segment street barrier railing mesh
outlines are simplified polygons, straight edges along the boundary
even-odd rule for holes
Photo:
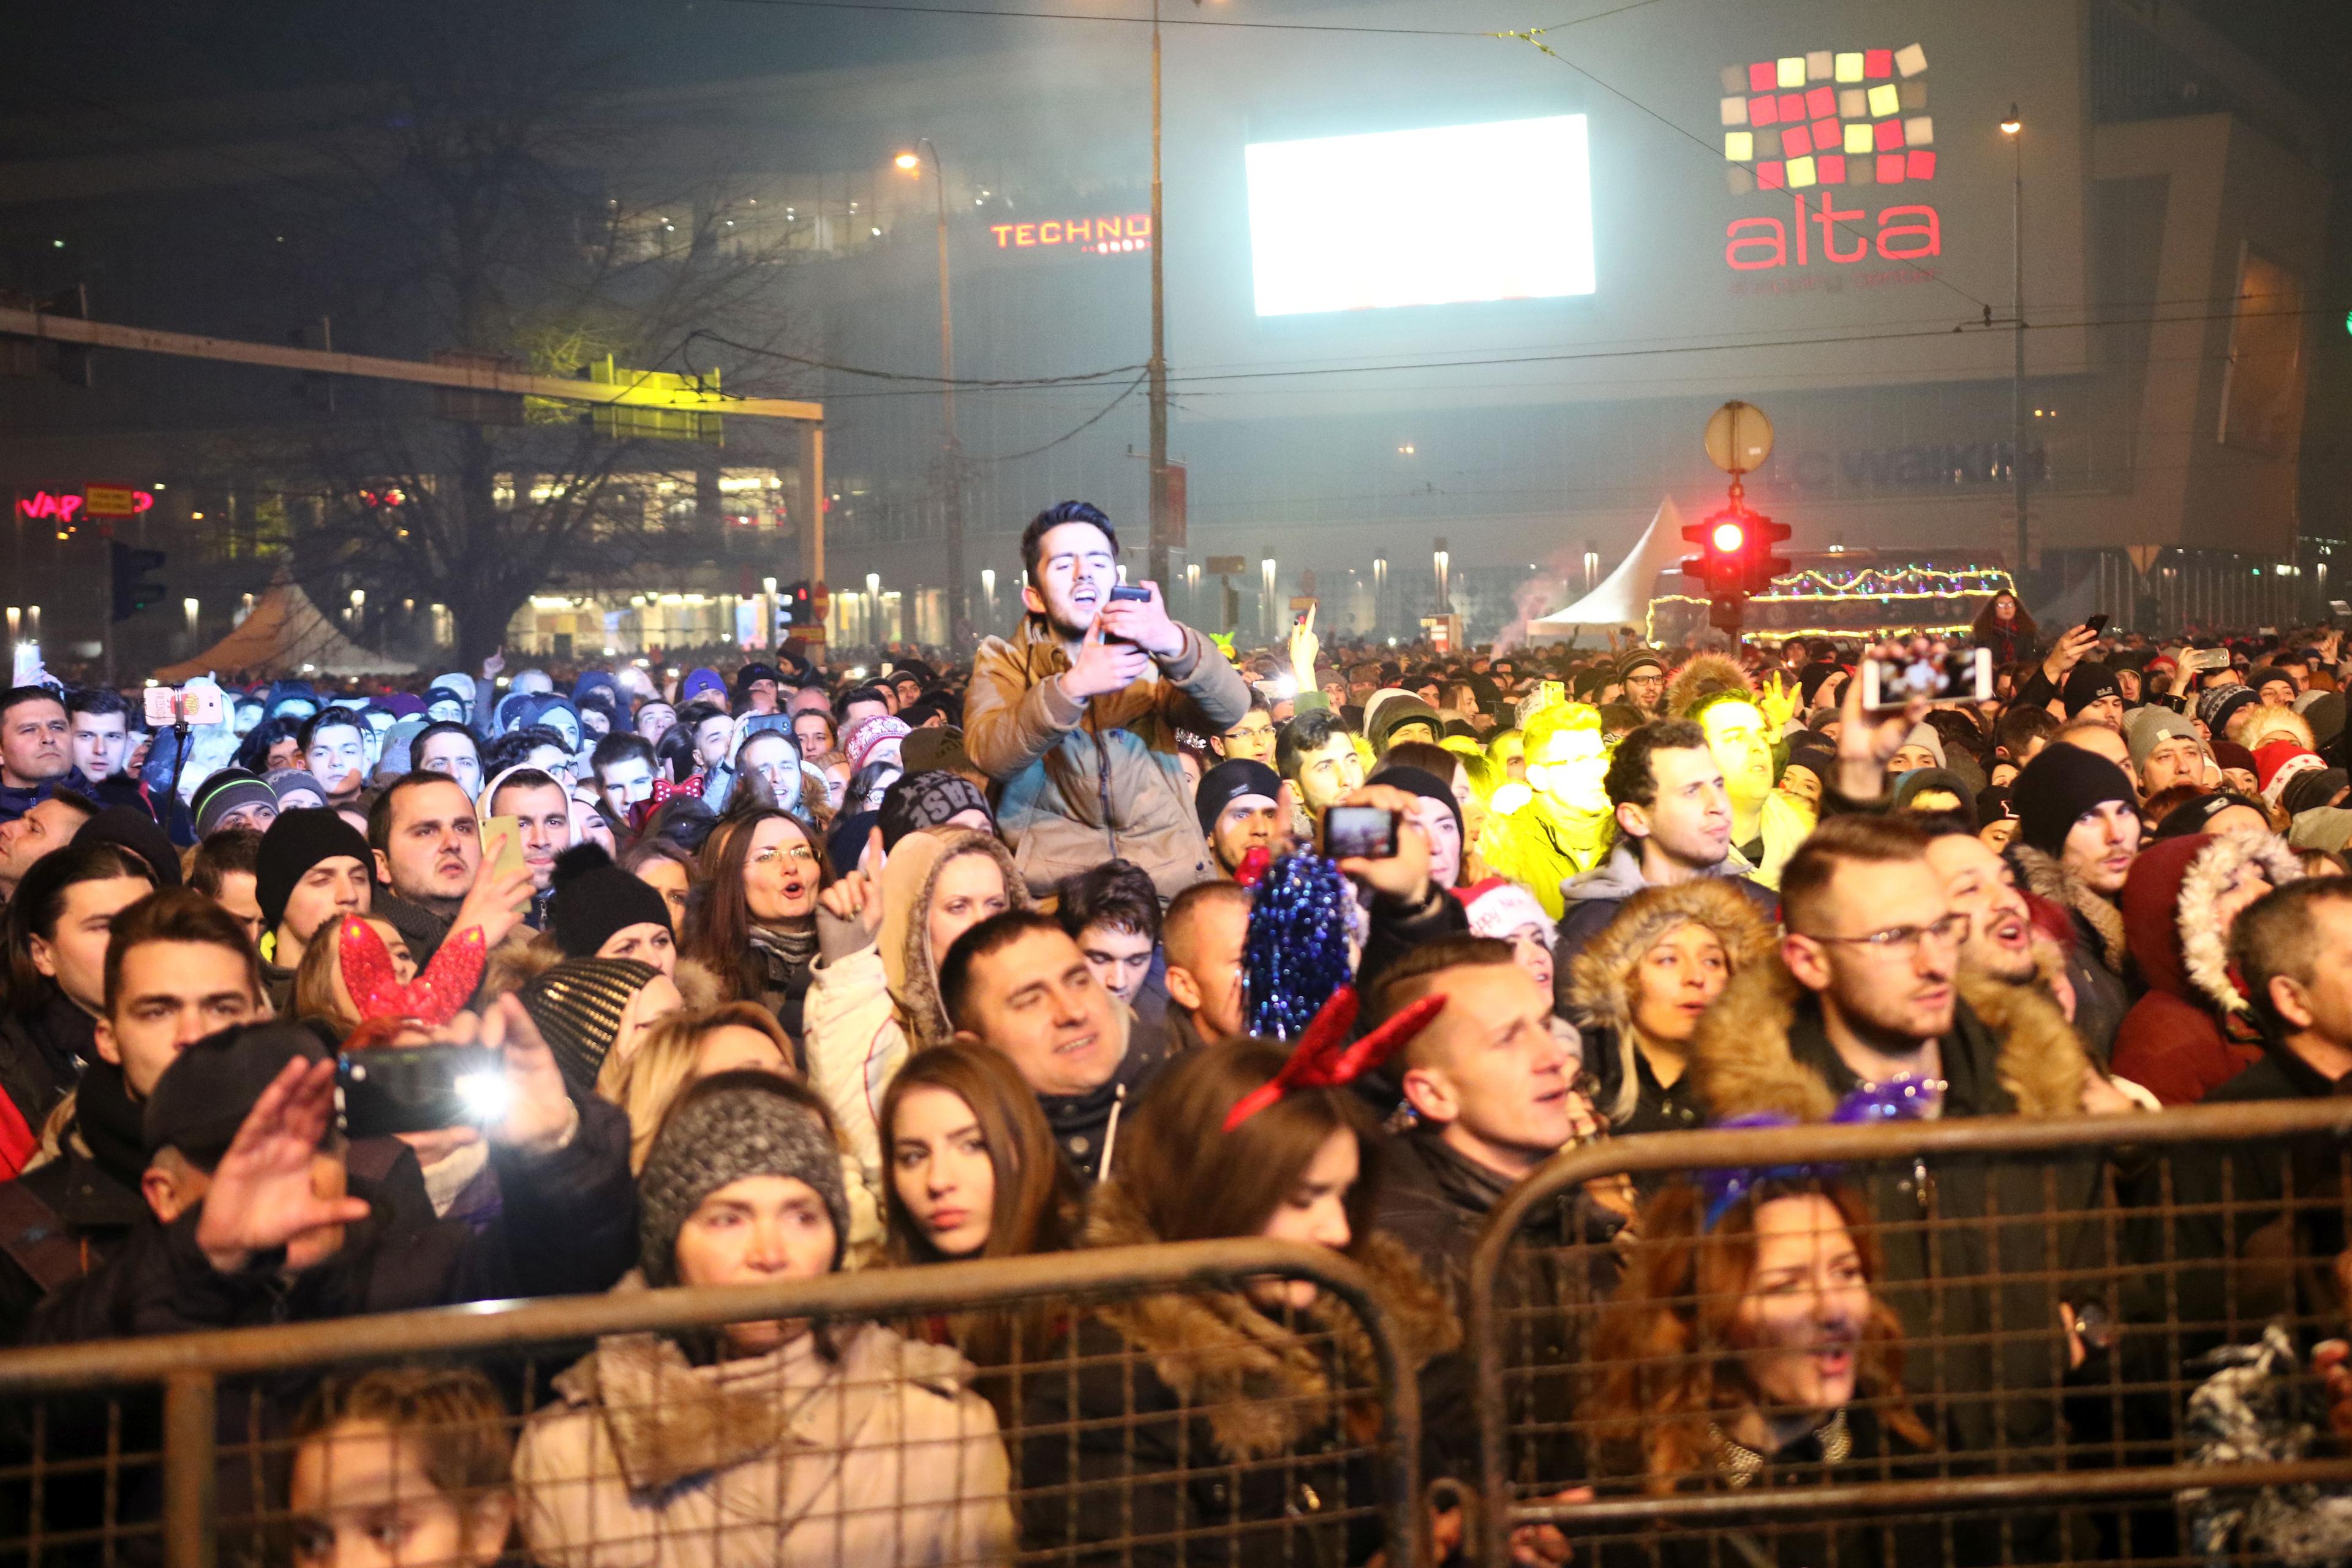
[[[0,1357],[0,1564],[163,1564],[167,1568],[327,1563],[354,1531],[403,1562],[494,1563],[510,1510],[520,1559],[566,1568],[629,1564],[1154,1563],[1419,1563],[1419,1403],[1392,1325],[1366,1275],[1343,1256],[1286,1242],[1237,1239],[843,1274],[769,1286],[646,1291],[22,1350]],[[1234,1297],[1254,1293],[1286,1331],[1236,1351]],[[1280,1299],[1283,1281],[1314,1285],[1315,1304]]]
[[[2075,1120],[1979,1119],[1678,1133],[1601,1142],[1564,1152],[1512,1190],[1481,1234],[1465,1301],[1475,1368],[1485,1561],[1506,1562],[1511,1531],[1549,1523],[1573,1540],[1580,1562],[1621,1564],[1871,1563],[1906,1568],[2084,1561],[2140,1564],[2325,1561],[2352,1553],[2352,1451],[2331,1432],[2327,1342],[2345,1335],[2352,1205],[2352,1100],[2237,1105]]]

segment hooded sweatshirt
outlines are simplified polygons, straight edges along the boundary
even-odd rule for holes
[[[2147,1089],[2166,1106],[2192,1104],[2263,1057],[2262,1046],[2248,1019],[2248,1006],[2228,973],[2229,929],[2215,910],[2221,897],[2243,872],[2255,869],[2275,887],[2302,878],[2296,855],[2272,834],[2251,831],[2222,836],[2193,835],[2156,843],[2137,858],[2122,892],[2121,908],[2131,952],[2148,991],[2127,1012],[2116,1036],[2114,1072]]]
[[[891,851],[878,881],[884,911],[877,936],[868,939],[862,926],[820,910],[819,931],[822,954],[813,967],[803,1013],[806,1033],[803,1047],[811,1085],[824,1098],[870,1188],[882,1195],[878,1111],[888,1087],[910,1051],[947,1043],[954,1033],[940,1002],[938,959],[930,950],[928,916],[944,865],[965,853],[985,854],[997,863],[1004,877],[1009,909],[1026,909],[1030,900],[1008,850],[992,836],[963,829],[925,829],[907,835]]]
[[[1600,866],[1560,885],[1564,910],[1555,947],[1557,986],[1561,1000],[1567,997],[1566,974],[1574,958],[1610,924],[1623,902],[1650,886],[1643,878],[1637,845],[1622,836]],[[1748,898],[1760,914],[1769,920],[1777,908],[1777,896],[1753,880],[1754,867],[1734,847],[1723,861],[1702,871],[1702,879],[1725,880]]]

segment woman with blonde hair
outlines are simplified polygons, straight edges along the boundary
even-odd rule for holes
[[[594,1087],[597,1096],[621,1108],[631,1120],[631,1171],[641,1172],[663,1118],[682,1091],[698,1079],[722,1071],[752,1068],[796,1077],[791,1041],[771,1014],[755,1003],[731,1002],[705,1009],[670,1014],[647,1026],[633,1054],[606,1056]]]

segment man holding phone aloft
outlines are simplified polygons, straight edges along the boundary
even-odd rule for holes
[[[1171,620],[1156,584],[1124,590],[1118,581],[1116,536],[1107,514],[1085,501],[1066,501],[1039,513],[1022,535],[1027,615],[1012,639],[990,638],[978,650],[965,710],[965,746],[973,763],[1003,785],[998,822],[1032,890],[1042,895],[1068,875],[1120,857],[1143,868],[1164,900],[1214,874],[1177,756],[1176,731],[1218,735],[1241,721],[1250,709],[1248,685],[1202,634]]]

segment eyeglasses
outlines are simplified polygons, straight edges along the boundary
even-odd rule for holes
[[[1971,918],[1965,913],[1954,913],[1927,926],[1910,925],[1892,927],[1859,936],[1837,937],[1796,932],[1822,943],[1862,946],[1888,957],[1907,957],[1916,953],[1922,942],[1931,940],[1941,948],[1957,948],[1966,941]]]
[[[799,862],[814,863],[815,857],[814,850],[806,844],[796,844],[787,847],[766,847],[754,851],[751,858],[753,864],[765,865],[782,859]]]

